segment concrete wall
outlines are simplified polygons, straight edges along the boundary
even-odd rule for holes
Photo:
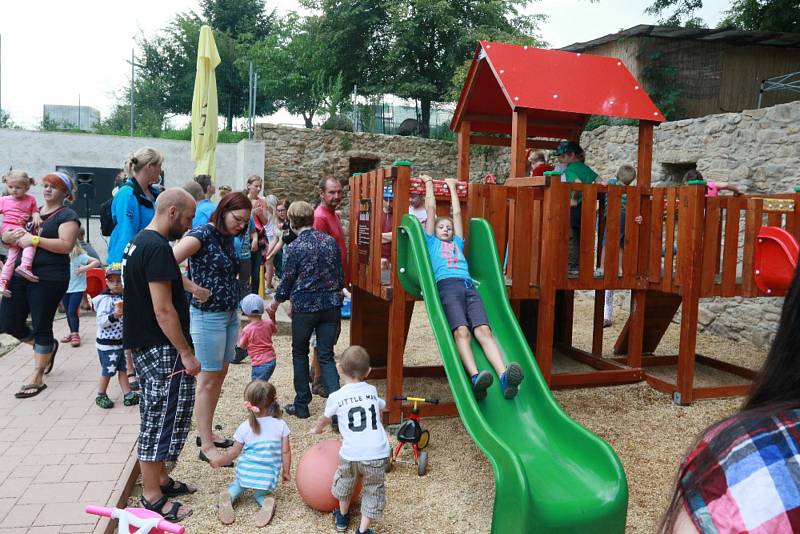
[[[267,190],[280,196],[296,199],[318,200],[317,183],[322,176],[333,176],[345,182],[351,176],[352,166],[364,161],[371,161],[380,166],[387,166],[399,159],[412,161],[414,172],[429,173],[436,179],[455,175],[457,150],[455,143],[414,137],[365,133],[355,133],[327,130],[280,127],[268,124],[258,124],[255,138],[265,143],[265,162],[264,173]],[[509,171],[509,148],[473,147],[471,158],[471,180],[483,179],[486,173],[492,172],[500,179],[505,179]]]
[[[653,159],[653,185],[671,183],[675,171],[694,165],[708,180],[732,182],[744,192],[765,194],[791,191],[800,184],[800,101],[762,109],[716,115],[665,123],[655,129]],[[699,314],[701,329],[762,345],[769,344],[774,336],[783,299],[777,298],[731,299],[703,299]],[[636,166],[637,132],[635,127],[613,126],[600,128],[583,134],[581,141],[586,150],[586,162],[605,178],[613,176],[619,165],[626,163]]]
[[[0,170],[5,171],[11,167],[26,170],[37,178],[54,170],[57,165],[121,168],[123,162],[130,153],[141,147],[150,146],[162,152],[166,158],[163,167],[167,186],[176,186],[192,178],[195,166],[191,159],[191,143],[187,141],[51,132],[43,132],[8,129],[0,129]],[[217,184],[231,184],[235,188],[243,188],[246,177],[252,174],[262,174],[264,167],[264,142],[244,140],[236,144],[218,144],[216,154]]]

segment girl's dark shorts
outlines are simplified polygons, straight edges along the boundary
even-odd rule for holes
[[[471,331],[480,326],[489,324],[483,303],[470,279],[448,278],[437,282],[441,300],[451,331],[455,330],[461,326],[465,326]]]

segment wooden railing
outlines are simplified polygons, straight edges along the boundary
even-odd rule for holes
[[[504,269],[511,299],[536,299],[542,286],[568,290],[647,289],[683,295],[688,278],[696,279],[701,297],[761,296],[753,280],[754,247],[758,230],[764,224],[783,227],[800,240],[800,195],[792,194],[770,196],[794,201],[791,212],[785,213],[765,210],[763,196],[723,196],[706,199],[704,186],[658,187],[631,187],[570,183],[539,178],[515,181],[519,187],[478,184],[470,184],[468,198],[461,203],[464,228],[470,216],[486,218],[493,228],[501,263]],[[381,284],[381,230],[384,184],[392,184],[394,189],[394,228],[408,209],[408,191],[412,179],[409,168],[393,168],[374,171],[351,179],[351,280],[374,295],[387,297],[385,273]],[[570,225],[570,199],[581,194],[578,269],[571,272],[568,265]],[[369,262],[359,261],[357,253],[358,213],[361,200],[368,200],[371,208]],[[449,197],[437,197],[437,214],[449,214]],[[622,202],[626,204],[624,222],[622,216]],[[624,223],[624,241],[619,237]]]

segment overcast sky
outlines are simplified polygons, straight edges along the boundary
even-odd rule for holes
[[[139,0],[123,2],[118,0],[0,0],[0,37],[3,41],[0,56],[0,106],[12,115],[12,120],[26,127],[34,127],[41,120],[43,104],[77,104],[80,95],[81,104],[99,109],[104,117],[111,111],[117,93],[128,83],[130,71],[129,61],[135,37],[141,32],[152,35],[167,24],[175,13],[198,9],[198,0]],[[642,13],[652,0],[543,0],[530,3],[527,10],[532,13],[541,13],[551,17],[541,27],[541,35],[552,47],[561,47],[576,42],[586,41],[639,24],[655,24],[655,17]],[[729,0],[704,0],[705,7],[699,14],[712,28],[722,17],[722,12],[729,7]],[[279,13],[300,9],[294,0],[267,0],[268,9],[276,8]],[[279,122],[293,122],[291,117],[282,113]]]

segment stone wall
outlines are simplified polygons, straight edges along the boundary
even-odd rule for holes
[[[265,144],[265,158],[264,173],[267,189],[277,195],[297,199],[317,200],[317,182],[324,176],[333,176],[344,182],[350,177],[353,171],[360,171],[359,165],[375,163],[379,166],[388,166],[396,160],[411,160],[415,172],[426,173],[437,179],[456,175],[456,143],[412,137],[315,129],[302,129],[258,124],[255,138]],[[473,147],[471,162],[471,180],[481,179],[490,171],[499,179],[506,179],[509,169],[509,148]]]
[[[673,185],[685,169],[694,166],[709,180],[732,182],[744,192],[768,194],[791,191],[800,184],[800,101],[762,109],[716,115],[665,123],[655,128],[652,184]],[[769,344],[774,336],[783,298],[731,299],[704,299],[701,303],[699,315],[701,329],[740,340],[745,340],[761,345]],[[610,126],[583,133],[581,144],[586,148],[586,162],[605,178],[613,176],[619,165],[626,163],[636,166],[637,128],[629,126]]]

